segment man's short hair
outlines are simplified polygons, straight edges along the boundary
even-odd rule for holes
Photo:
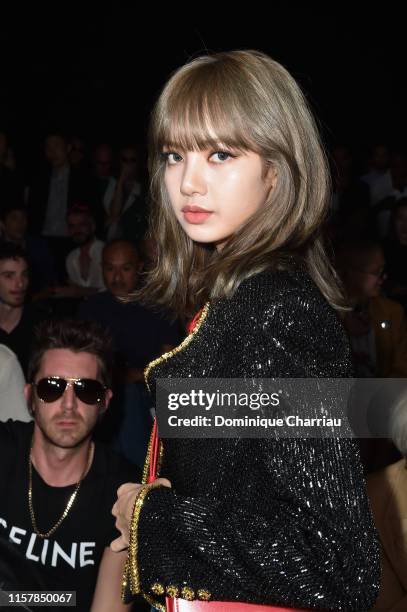
[[[17,259],[23,259],[28,263],[26,251],[22,247],[11,242],[4,241],[0,241],[0,260],[12,259],[16,260]]]
[[[55,137],[53,138],[58,138],[64,141],[67,146],[69,142],[69,138],[68,136],[64,131],[60,130],[57,127],[57,129],[49,131],[44,135],[44,139],[47,140],[50,138]]]
[[[67,216],[71,214],[84,214],[90,216],[92,215],[92,211],[90,206],[86,203],[81,201],[74,201],[67,211]]]
[[[54,349],[67,349],[77,353],[87,352],[96,356],[99,363],[101,380],[107,387],[111,387],[112,379],[113,353],[113,343],[111,335],[107,329],[94,321],[87,321],[68,319],[60,320],[46,320],[37,325],[34,330],[34,337],[28,367],[28,381],[32,383],[40,367],[42,358],[46,351]]]
[[[120,246],[130,248],[138,260],[140,257],[139,247],[133,242],[125,239],[119,238],[115,238],[105,244],[102,253],[104,253],[112,247]]]

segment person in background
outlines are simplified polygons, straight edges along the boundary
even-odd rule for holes
[[[30,270],[30,291],[32,295],[36,295],[53,285],[56,281],[56,275],[52,255],[44,238],[32,234],[28,232],[27,210],[25,206],[19,203],[9,203],[0,212],[0,222],[1,238],[3,241],[13,243],[23,248],[26,254]]]
[[[75,170],[87,171],[87,165],[86,146],[85,142],[83,138],[79,136],[74,136],[69,139],[69,162],[71,167]]]
[[[379,202],[388,196],[392,188],[392,182],[389,167],[390,167],[391,153],[388,145],[384,143],[377,143],[371,147],[368,156],[368,171],[360,179],[366,183],[369,189],[370,199],[370,203],[373,207]]]
[[[48,292],[48,298],[63,298],[62,311],[65,315],[70,316],[76,312],[81,299],[104,289],[101,260],[104,243],[95,237],[95,222],[87,205],[76,203],[68,212],[67,219],[68,229],[73,244],[79,245],[68,254],[66,260],[66,269],[69,282],[65,285],[57,285]]]
[[[7,133],[0,128],[0,214],[3,208],[3,207],[12,202],[15,203],[22,203],[22,185],[15,168],[15,163],[14,154],[10,146],[9,139]]]
[[[382,295],[382,288],[386,275],[383,249],[379,243],[371,241],[343,244],[337,255],[337,264],[352,310],[345,314],[344,323],[350,339],[356,375],[360,377],[407,377],[407,335],[406,322],[402,307],[396,302]]]
[[[2,242],[0,246],[0,343],[6,345],[16,354],[25,374],[27,370],[29,349],[35,325],[46,317],[47,313],[27,301],[27,292],[29,284],[29,268],[25,252],[18,246],[12,243]]]
[[[80,319],[96,321],[108,328],[113,338],[116,355],[117,373],[116,380],[117,388],[116,399],[111,415],[112,421],[116,415],[116,422],[110,425],[104,435],[109,434],[110,438],[115,433],[113,441],[117,449],[129,459],[141,466],[143,465],[149,432],[151,427],[151,401],[144,385],[144,369],[148,362],[174,347],[180,339],[179,331],[177,325],[171,323],[162,315],[129,299],[138,285],[142,261],[135,246],[131,243],[123,240],[115,240],[105,246],[102,258],[102,267],[106,290],[88,298],[80,305],[77,315]]]
[[[116,187],[117,182],[113,174],[113,154],[112,147],[108,144],[100,144],[94,149],[92,161],[93,179],[96,185],[96,189],[98,196],[98,200],[99,204],[97,212],[95,216],[96,227],[96,231],[99,236],[104,237],[106,232],[106,224],[110,211]]]
[[[30,232],[44,236],[53,255],[58,276],[60,283],[65,279],[65,258],[71,247],[67,223],[67,213],[74,203],[81,201],[85,202],[93,209],[97,204],[97,196],[92,181],[86,172],[71,167],[69,158],[70,148],[69,142],[63,134],[57,132],[48,134],[45,141],[45,155],[48,167],[44,173],[38,173],[29,188],[27,206]]]
[[[392,213],[398,201],[403,198],[407,198],[407,153],[404,151],[396,151],[392,153],[389,172],[390,184],[388,191],[382,200],[378,201],[373,208],[376,215],[376,223],[378,232],[381,239],[387,239],[390,231]]]
[[[28,411],[26,401],[24,395],[24,389],[25,381],[23,372],[16,356],[7,346],[0,344],[0,421],[6,421],[10,419],[21,421],[30,421],[31,417]]]
[[[127,145],[120,150],[120,172],[110,210],[110,214],[108,220],[108,239],[123,238],[137,243],[143,237],[147,227],[147,214],[145,201],[141,183],[140,175],[141,171],[140,164],[140,155],[138,149],[135,145]]]
[[[25,397],[34,422],[9,421],[0,424],[0,533],[9,539],[15,549],[32,568],[37,570],[44,584],[44,590],[76,591],[76,612],[123,612],[130,608],[120,602],[121,576],[124,554],[117,556],[107,547],[115,530],[110,508],[117,489],[130,475],[139,472],[136,468],[92,438],[95,427],[108,408],[111,397],[111,338],[95,324],[63,320],[42,323],[37,329],[29,364]],[[19,590],[30,590],[34,586],[26,574],[20,574]]]
[[[407,516],[407,472],[406,468],[407,454],[407,429],[406,390],[399,395],[398,406],[396,404],[390,423],[393,442],[401,454],[401,459],[369,475],[367,479],[367,489],[376,527],[379,533],[381,546],[381,583],[378,600],[372,610],[376,612],[404,612],[407,608],[407,567],[406,563],[407,549],[407,534],[406,530]]]
[[[332,206],[333,210],[342,212],[345,210],[353,209],[357,207],[365,207],[369,206],[369,189],[365,182],[358,178],[355,171],[355,165],[353,156],[350,146],[337,144],[333,149],[331,155],[333,185]]]
[[[69,285],[54,287],[53,293],[57,296],[78,299],[105,289],[103,279],[101,262],[104,243],[95,236],[95,223],[90,208],[85,204],[77,203],[68,211],[67,218],[68,231],[73,243],[79,245],[66,256],[66,267]]]
[[[383,296],[382,288],[385,277],[385,262],[383,250],[378,242],[365,241],[343,245],[338,254],[337,262],[351,308],[344,316],[344,324],[350,340],[356,377],[407,378],[407,330],[406,321],[402,307],[396,302]],[[391,440],[383,437],[361,439],[359,443],[365,472],[371,472],[380,469],[396,460],[400,455]]]

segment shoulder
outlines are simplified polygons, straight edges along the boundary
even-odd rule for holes
[[[278,271],[266,270],[244,281],[239,288],[236,294],[236,299],[244,302],[250,310],[256,310],[260,313],[263,312],[267,320],[277,317],[288,319],[298,317],[312,321],[321,323],[321,319],[327,319],[332,322],[338,320],[337,314],[328,303],[307,272],[299,268],[289,270],[282,270]]]
[[[11,369],[15,367],[19,367],[18,359],[12,350],[4,344],[0,344],[0,376],[5,378],[5,372],[9,373]]]
[[[282,271],[265,271],[245,281],[241,285],[233,298],[236,305],[233,309],[234,327],[241,330],[247,337],[255,335],[257,345],[265,344],[268,354],[289,361],[292,367],[285,370],[293,376],[348,377],[351,373],[350,350],[348,340],[338,314],[328,303],[307,272],[301,269]]]
[[[9,386],[11,380],[18,381],[19,384],[24,385],[25,381],[21,366],[15,353],[5,345],[0,344],[0,382],[5,381]]]

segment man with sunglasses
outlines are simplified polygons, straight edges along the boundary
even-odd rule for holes
[[[112,536],[117,536],[111,511],[117,489],[121,484],[137,477],[137,470],[106,447],[92,440],[93,431],[107,409],[112,396],[110,375],[111,365],[111,338],[94,322],[68,321],[45,322],[38,327],[29,365],[25,395],[34,420],[32,424],[12,421],[0,424],[0,535],[9,539],[24,558],[36,567],[48,591],[76,591],[76,610],[86,612],[123,611],[129,609],[120,602],[122,568],[125,557],[119,558],[108,549]],[[36,586],[24,582],[24,574],[15,589],[28,590]]]

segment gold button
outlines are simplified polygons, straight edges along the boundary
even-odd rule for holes
[[[159,595],[159,596],[163,595],[165,591],[164,586],[160,583],[154,583],[150,588],[150,589],[155,595]]]
[[[190,601],[194,600],[195,596],[195,594],[194,590],[189,587],[183,587],[181,591],[181,597],[186,600]]]
[[[198,599],[202,600],[203,601],[209,601],[211,597],[211,593],[208,591],[204,589],[199,589],[197,592]]]
[[[168,597],[173,598],[178,598],[179,596],[179,588],[175,586],[171,585],[169,585],[166,589],[166,593]]]

